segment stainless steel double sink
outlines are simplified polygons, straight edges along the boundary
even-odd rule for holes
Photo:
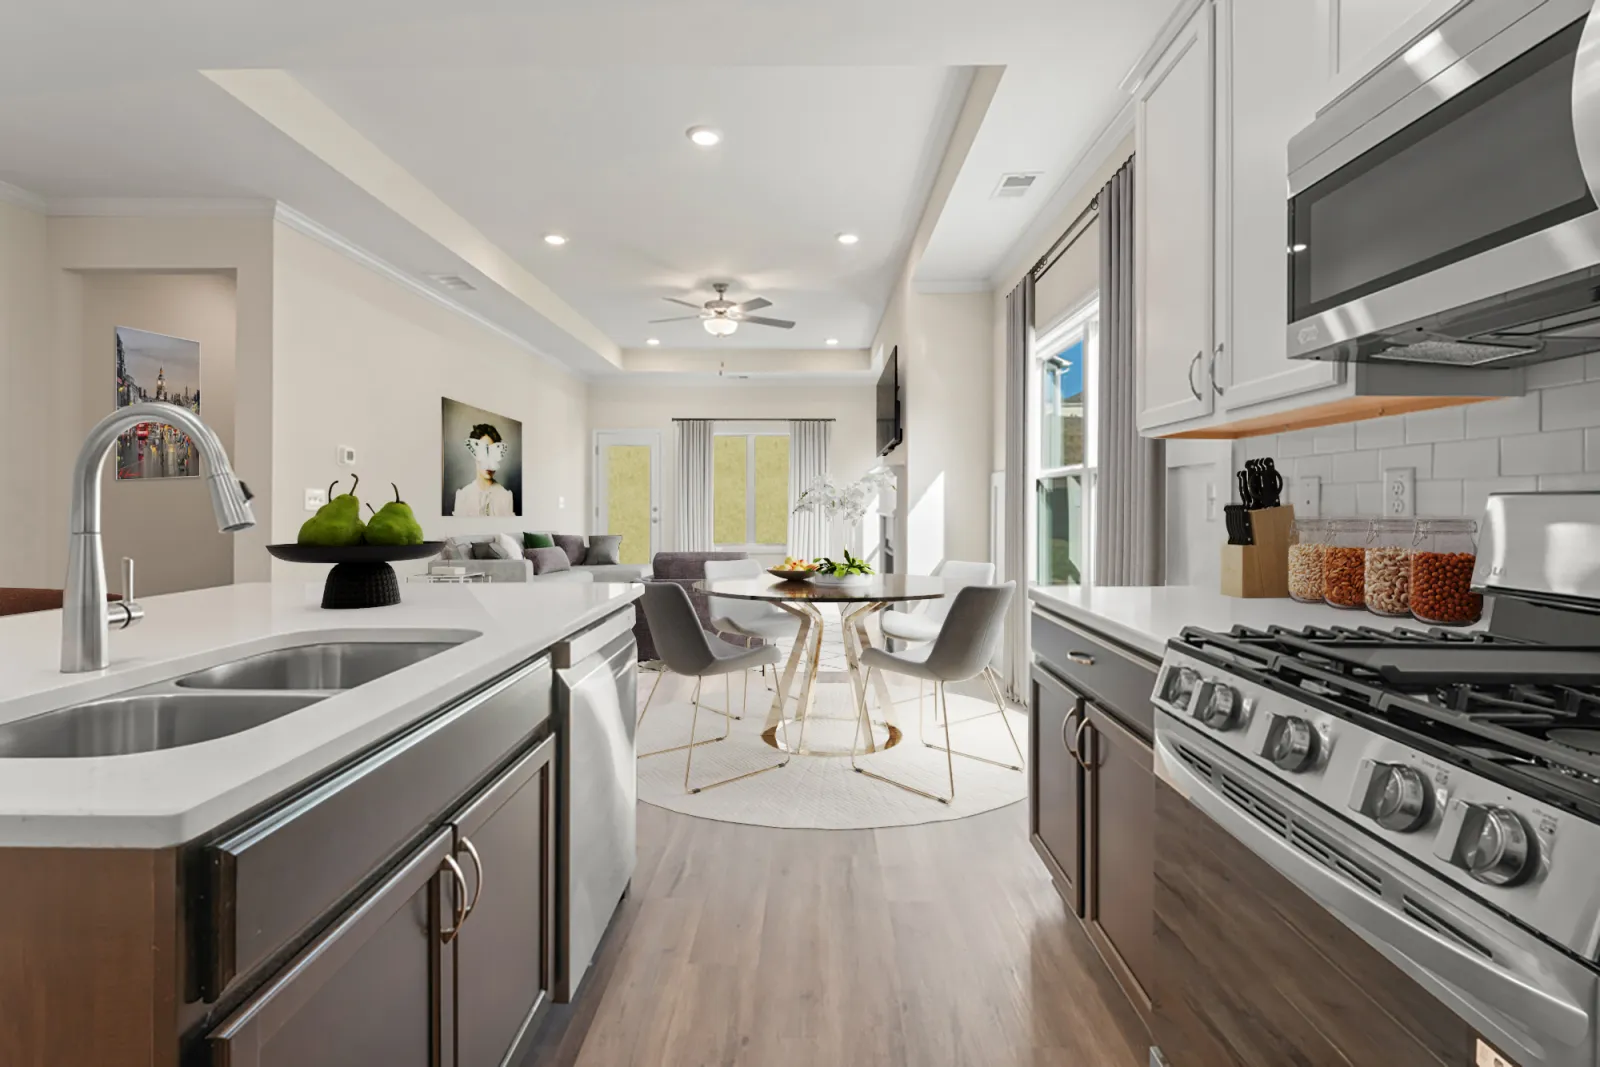
[[[397,630],[393,638],[310,643],[267,651],[131,691],[0,724],[0,758],[70,758],[114,756],[186,746],[242,732],[435,656],[479,635],[466,631],[432,632],[424,639]]]

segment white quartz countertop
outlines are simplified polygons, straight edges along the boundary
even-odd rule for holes
[[[433,711],[452,698],[530,658],[572,633],[628,607],[642,593],[642,586],[580,583],[406,584],[401,605],[353,611],[324,611],[318,606],[322,583],[245,584],[141,599],[147,615],[141,625],[111,634],[111,667],[99,673],[59,673],[61,611],[0,617],[0,724],[148,685],[257,653],[316,641],[393,639],[399,629],[450,641],[465,632],[476,636],[431,658],[241,733],[180,748],[118,756],[82,758],[0,758],[0,846],[160,848],[191,840]]]
[[[1344,610],[1321,604],[1305,604],[1289,598],[1244,599],[1225,596],[1211,588],[1189,586],[1126,587],[1048,586],[1031,588],[1029,596],[1038,605],[1159,659],[1163,655],[1167,641],[1189,625],[1223,632],[1236,625],[1263,628],[1272,625],[1300,628],[1308,626],[1372,626],[1388,629],[1404,625],[1426,630],[1426,625],[1404,618],[1384,618],[1363,610]]]

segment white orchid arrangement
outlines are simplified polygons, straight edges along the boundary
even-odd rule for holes
[[[819,511],[830,520],[836,516],[842,516],[851,524],[859,522],[865,515],[871,501],[882,489],[895,486],[894,472],[885,466],[867,472],[860,480],[841,485],[828,475],[817,478],[799,497],[793,510],[797,513],[807,513]]]

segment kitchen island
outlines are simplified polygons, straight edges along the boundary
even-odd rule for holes
[[[542,1006],[574,988],[632,870],[633,753],[595,753],[594,739],[632,738],[634,585],[579,584],[408,586],[402,605],[354,612],[321,611],[318,586],[286,583],[231,586],[147,599],[144,624],[112,635],[111,668],[81,675],[58,672],[59,611],[0,619],[0,876],[10,888],[0,927],[0,1063],[60,1065],[494,1063],[526,1044]],[[600,808],[608,815],[610,854],[590,863],[593,833],[573,842],[564,818],[579,809],[587,832]],[[139,728],[101,721],[122,714],[178,719]]]

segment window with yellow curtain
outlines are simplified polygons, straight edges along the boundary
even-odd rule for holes
[[[713,537],[718,548],[752,548],[782,551],[786,547],[789,510],[789,436],[785,433],[716,433],[713,450]]]

